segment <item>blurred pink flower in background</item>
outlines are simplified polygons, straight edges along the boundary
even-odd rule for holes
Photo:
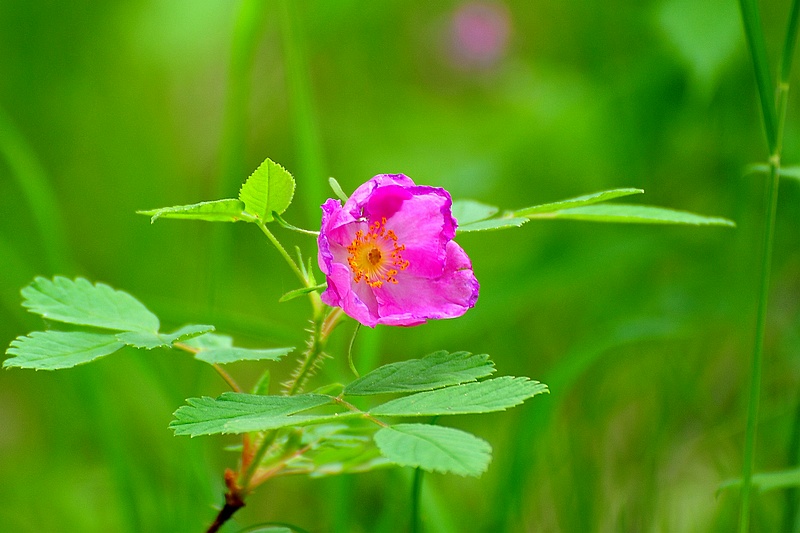
[[[457,66],[468,69],[486,69],[495,66],[504,56],[508,45],[511,29],[510,15],[506,6],[495,2],[484,2],[476,1],[464,3],[457,7],[450,20],[449,37],[449,48],[453,61]]]

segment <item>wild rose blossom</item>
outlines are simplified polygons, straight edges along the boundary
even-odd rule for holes
[[[342,308],[345,313],[365,325],[373,327],[377,324],[408,326],[423,324],[428,319],[441,319],[461,316],[476,303],[479,289],[469,258],[461,247],[453,241],[457,224],[451,213],[452,198],[444,189],[417,185],[404,174],[383,174],[374,177],[359,187],[342,207],[340,200],[328,199],[322,206],[323,214],[319,239],[319,266],[326,276],[328,286],[321,296],[326,304]]]

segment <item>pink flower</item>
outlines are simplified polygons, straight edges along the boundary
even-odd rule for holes
[[[342,308],[346,314],[371,328],[378,324],[405,326],[419,325],[427,320],[458,317],[474,306],[478,296],[479,285],[474,275],[469,258],[460,246],[453,241],[457,223],[451,214],[451,196],[444,189],[417,185],[405,175],[384,174],[376,176],[358,188],[342,207],[339,200],[329,199],[324,203],[321,230],[318,240],[320,268],[326,276],[328,286],[321,298],[326,304]]]

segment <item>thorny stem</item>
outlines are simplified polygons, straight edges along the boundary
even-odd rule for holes
[[[342,315],[341,309],[337,308],[331,310],[322,318],[315,319],[312,323],[312,327],[306,349],[298,367],[295,371],[291,380],[284,385],[286,394],[290,396],[301,392],[306,382],[314,373],[318,367],[321,361],[326,355],[324,351],[325,345],[330,334],[338,323]]]

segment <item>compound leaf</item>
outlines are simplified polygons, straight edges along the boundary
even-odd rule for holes
[[[251,175],[240,189],[239,198],[244,204],[246,212],[265,222],[273,221],[272,211],[281,214],[289,207],[293,197],[295,186],[295,182],[292,176],[285,168],[267,158]]]
[[[495,370],[492,362],[487,354],[472,354],[468,352],[454,352],[438,351],[419,359],[414,359],[388,364],[374,370],[347,385],[344,389],[345,395],[368,395],[385,393],[425,391],[472,381],[492,374]]]
[[[485,441],[471,434],[453,428],[422,424],[400,424],[380,429],[375,435],[374,439],[382,454],[395,464],[445,473],[452,473],[464,476],[478,476],[486,470],[491,460],[491,446]]]
[[[52,370],[70,368],[80,364],[87,363],[100,357],[108,355],[122,348],[124,344],[118,341],[113,334],[78,332],[45,331],[47,332],[34,332],[26,336],[21,336],[12,341],[6,353],[13,356],[3,361],[3,367],[15,367],[42,370]]]
[[[192,436],[228,433],[240,433],[270,430],[290,426],[296,426],[347,418],[347,414],[331,415],[298,415],[297,413],[334,402],[331,397],[317,394],[307,394],[292,396],[264,396],[241,393],[224,393],[216,399],[208,397],[187,399],[188,405],[180,407],[174,414],[175,418],[170,424],[176,435],[188,435]]]
[[[251,349],[234,347],[232,338],[226,335],[212,334],[207,333],[184,342],[184,344],[195,350],[195,358],[210,364],[224,364],[246,360],[254,361],[261,360],[277,360],[294,351],[295,347],[287,347],[267,349]]]
[[[468,383],[415,394],[395,399],[375,407],[369,413],[375,416],[428,416],[484,413],[503,410],[520,404],[528,398],[548,391],[547,386],[524,377],[515,377],[506,376],[478,382]]]
[[[126,344],[137,348],[152,349],[159,347],[170,347],[176,342],[182,342],[215,330],[214,326],[206,325],[187,325],[170,334],[155,333],[148,331],[132,331],[119,333],[115,336],[118,340]]]
[[[47,319],[71,324],[126,331],[146,331],[157,332],[160,324],[158,318],[134,297],[127,293],[101,283],[93,284],[81,277],[74,280],[58,276],[50,280],[39,276],[28,286],[21,291],[24,298],[23,305],[30,311]]]

